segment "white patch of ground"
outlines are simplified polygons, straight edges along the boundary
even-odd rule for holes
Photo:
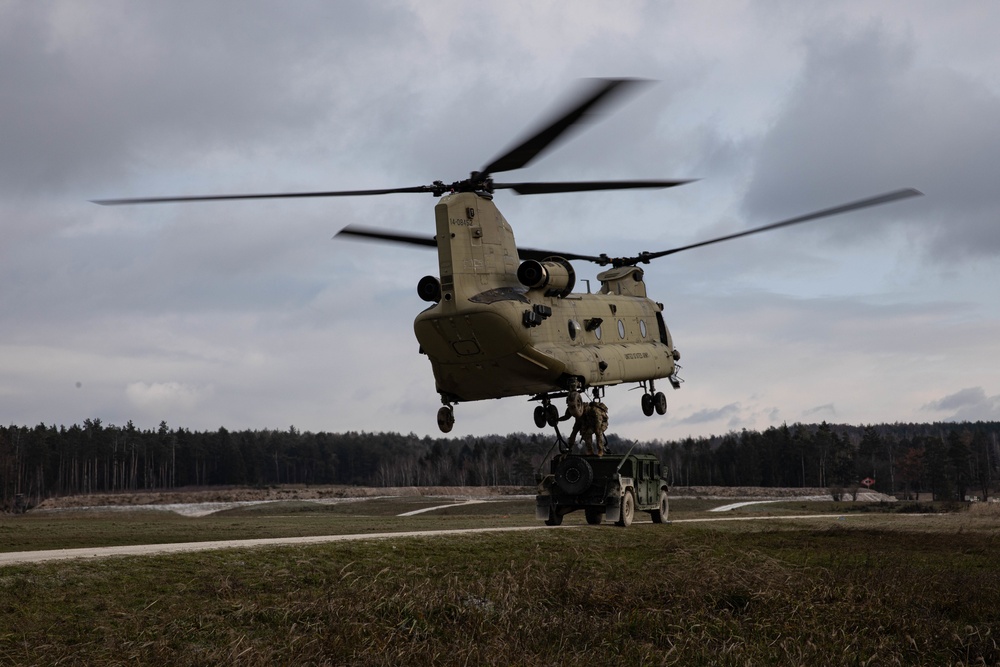
[[[477,499],[468,499],[463,502],[436,506],[419,509],[399,514],[398,517],[406,517],[413,516],[424,513],[453,507],[457,505],[461,505],[480,504],[490,502],[489,500]]]
[[[783,502],[794,501],[834,501],[832,494],[818,494],[820,495],[796,496],[790,496],[769,499],[744,501],[732,503],[708,510],[711,512],[722,512],[729,511],[750,505]],[[878,492],[866,491],[861,492],[859,491],[857,495],[857,501],[866,502],[896,502],[896,498]],[[851,502],[849,495],[846,499],[842,498],[843,502]]]

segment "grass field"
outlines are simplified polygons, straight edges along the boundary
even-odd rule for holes
[[[1000,630],[1000,515],[987,509],[942,515],[863,512],[847,503],[788,503],[755,506],[739,511],[746,516],[817,513],[817,519],[694,523],[686,520],[721,517],[705,513],[709,501],[673,501],[670,525],[585,526],[582,517],[567,516],[567,528],[461,536],[393,539],[312,546],[229,550],[189,554],[11,566],[0,569],[0,664],[341,665],[527,665],[1000,664],[997,634]],[[0,544],[8,550],[290,535],[536,524],[530,499],[463,505],[406,518],[394,515],[439,502],[413,498],[325,506],[265,505],[194,519],[157,512],[51,514],[0,518]]]

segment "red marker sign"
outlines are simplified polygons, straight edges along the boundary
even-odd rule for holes
[[[861,479],[861,484],[868,488],[870,488],[875,484],[875,480],[870,477],[868,477],[862,480]]]

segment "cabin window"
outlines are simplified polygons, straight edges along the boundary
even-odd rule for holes
[[[669,347],[670,343],[667,330],[662,316],[661,312],[657,312],[656,315],[657,323],[661,342]]]
[[[640,320],[639,322],[640,332],[642,337],[646,339],[647,333],[647,328],[644,320]]]
[[[574,320],[570,320],[568,323],[568,329],[569,335],[571,340],[575,340],[580,329],[580,325]]]
[[[619,335],[621,339],[625,339],[625,326],[623,320],[619,319],[617,323]]]
[[[594,334],[595,334],[597,340],[601,340],[602,332],[602,328],[599,324],[594,330]]]

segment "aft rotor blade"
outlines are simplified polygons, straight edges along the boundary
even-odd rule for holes
[[[574,126],[594,119],[599,106],[630,88],[634,88],[644,81],[636,79],[596,79],[590,89],[567,109],[561,112],[551,121],[528,138],[496,158],[480,170],[481,175],[491,174],[518,169],[527,165]]]
[[[645,262],[649,260],[687,250],[751,235],[818,219],[837,215],[864,208],[880,205],[915,196],[920,196],[924,194],[916,189],[906,188],[826,209],[756,228],[692,244],[654,253],[643,253],[634,260]]]
[[[336,237],[345,236],[352,236],[361,239],[365,239],[386,242],[436,248],[437,244],[434,237],[421,236],[395,232],[389,232],[372,228],[356,226],[347,226],[335,235]]]
[[[558,251],[517,247],[518,256],[522,260],[530,260],[543,261],[553,257],[557,257],[568,260],[575,260],[588,261],[600,264],[606,263],[606,257],[602,257],[559,251]]]
[[[493,183],[494,190],[501,189],[510,189],[522,195],[611,190],[634,189],[655,189],[672,187],[692,182],[697,179],[690,179],[686,180],[646,180],[624,181],[556,182],[506,183]]]
[[[155,197],[90,200],[99,205],[110,206],[140,204],[188,202],[230,200],[282,199],[289,198],[336,197],[379,195],[401,193],[437,193],[435,186],[415,186],[411,187],[384,189],[333,191],[272,193],[266,194],[239,194]]]
[[[433,248],[437,247],[436,238],[427,236],[385,231],[378,229],[351,225],[341,230],[335,237],[355,237],[361,240],[368,240]],[[528,248],[518,248],[519,258],[523,260],[534,259],[540,261],[556,256],[569,260],[582,260],[600,263],[603,258],[594,256],[548,250]]]

